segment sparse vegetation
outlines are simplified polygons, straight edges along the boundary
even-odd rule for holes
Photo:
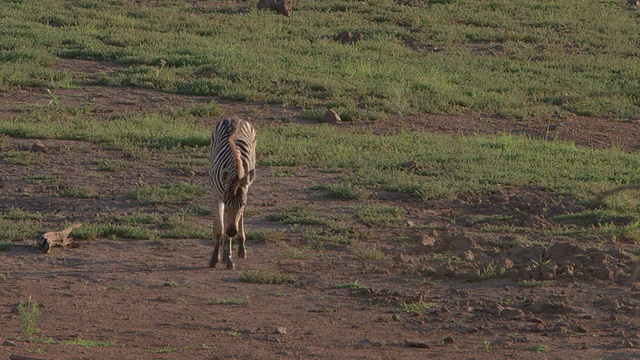
[[[505,268],[498,268],[498,266],[496,262],[492,261],[490,261],[479,273],[477,281],[483,281],[503,275],[507,272]]]
[[[361,284],[356,280],[355,282],[349,283],[343,283],[336,285],[336,288],[341,289],[367,289],[367,287]]]
[[[170,184],[155,186],[149,186],[143,187],[130,191],[129,196],[144,205],[157,205],[188,202],[198,198],[203,197],[206,193],[206,189],[202,186],[189,184],[183,182],[181,183]]]
[[[385,253],[376,246],[372,246],[372,247],[356,250],[353,255],[354,259],[364,261],[374,261],[381,260],[385,257]]]
[[[225,299],[218,299],[214,298],[209,300],[209,304],[212,305],[248,305],[249,301],[245,299],[235,299],[231,298]]]
[[[545,345],[535,345],[531,347],[530,346],[530,350],[538,352],[548,352],[549,350],[549,346]]]
[[[265,270],[254,270],[245,272],[240,278],[241,281],[250,283],[269,284],[281,284],[291,282],[295,280],[295,277],[273,270],[263,271]]]
[[[9,150],[5,152],[4,151],[1,157],[6,163],[11,164],[29,166],[38,164],[42,164],[44,161],[42,154],[25,151]]]
[[[60,196],[64,197],[75,198],[85,199],[94,198],[98,197],[99,195],[96,189],[91,186],[80,186],[76,187],[71,187],[61,192]]]
[[[428,311],[432,309],[436,304],[432,302],[417,302],[413,303],[402,303],[397,311],[403,313],[415,315],[421,315]]]
[[[547,287],[554,286],[556,282],[555,280],[523,280],[519,282],[519,285],[523,287]]]
[[[277,242],[283,238],[283,232],[281,231],[269,229],[255,229],[253,230],[247,230],[245,235],[246,235],[247,240],[259,242]]]

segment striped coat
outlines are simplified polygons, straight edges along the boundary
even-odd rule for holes
[[[244,209],[247,201],[248,191],[255,178],[256,158],[255,154],[256,142],[256,134],[254,128],[248,121],[234,117],[220,120],[212,133],[209,157],[210,165],[208,182],[209,192],[213,202],[213,210],[214,249],[209,266],[214,267],[220,258],[220,246],[223,245],[223,252],[222,256],[228,269],[235,269],[232,259],[232,240],[236,238],[239,244],[238,254],[239,258],[246,258],[245,237],[243,219]]]

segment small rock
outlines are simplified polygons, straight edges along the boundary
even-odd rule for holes
[[[423,246],[434,246],[436,242],[436,239],[428,235],[424,235],[420,237],[420,241]]]
[[[18,345],[8,340],[5,340],[2,345],[4,346],[15,347]]]
[[[348,43],[352,44],[362,40],[364,40],[364,35],[358,32],[352,33],[349,31],[343,31],[332,38],[336,41],[339,41],[344,44]]]
[[[446,337],[441,341],[446,344],[450,344],[454,343],[454,342],[453,338],[449,336],[450,337]]]
[[[504,308],[501,312],[501,317],[505,320],[522,320],[524,317],[524,313],[522,310],[515,308],[507,307],[509,308]]]
[[[324,122],[326,123],[333,124],[337,124],[341,122],[342,121],[339,115],[336,111],[330,109],[325,113]]]
[[[39,140],[34,143],[33,143],[31,147],[31,151],[41,153],[45,153],[47,152],[47,148],[45,144],[41,141]]]
[[[408,161],[399,165],[399,168],[406,170],[410,170],[419,168],[419,164],[417,162],[413,161]]]
[[[288,17],[292,15],[293,7],[292,0],[259,0],[256,7],[260,10],[270,10]]]
[[[417,342],[413,341],[405,340],[405,344],[407,347],[422,348],[427,349],[431,348],[428,346],[428,344],[421,342]]]
[[[276,334],[285,335],[287,334],[287,330],[286,327],[277,327],[274,332]]]

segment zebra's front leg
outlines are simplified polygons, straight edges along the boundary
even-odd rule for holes
[[[220,260],[220,244],[222,235],[221,233],[219,234],[215,234],[214,237],[214,248],[209,264],[210,267],[214,268],[219,260]]]
[[[213,207],[213,222],[214,244],[214,248],[209,264],[210,267],[214,268],[220,259],[220,247],[223,235],[222,233],[223,225],[224,204],[221,202],[216,202]]]
[[[223,259],[226,263],[226,268],[229,270],[235,270],[235,265],[232,260],[232,245],[233,243],[232,238],[228,237],[229,236],[224,235],[223,248]]]
[[[241,214],[240,217],[238,228],[238,241],[239,245],[238,252],[238,257],[244,259],[245,259],[247,254],[245,242],[246,239],[244,229],[243,218],[243,214]]]

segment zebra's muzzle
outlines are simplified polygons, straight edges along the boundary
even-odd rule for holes
[[[228,227],[225,232],[226,232],[226,235],[231,238],[237,235],[237,229],[234,227]]]

